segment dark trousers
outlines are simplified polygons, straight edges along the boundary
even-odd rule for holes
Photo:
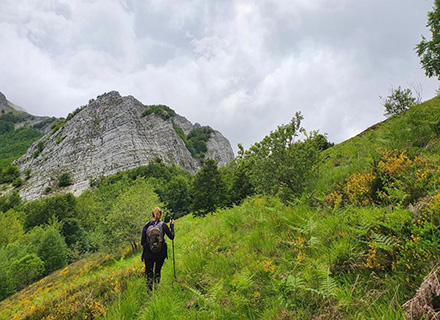
[[[152,290],[153,288],[153,283],[160,284],[161,270],[165,260],[165,256],[157,256],[159,257],[149,258],[145,259],[145,271],[147,279],[147,284],[149,289]],[[154,274],[153,272],[154,269]]]

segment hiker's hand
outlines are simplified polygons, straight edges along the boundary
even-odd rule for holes
[[[174,225],[174,219],[171,219],[170,221],[170,225]]]

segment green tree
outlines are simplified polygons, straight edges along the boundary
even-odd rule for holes
[[[113,248],[124,243],[129,243],[133,250],[137,249],[140,238],[140,233],[144,224],[151,218],[151,212],[156,206],[160,205],[158,197],[153,188],[144,178],[138,178],[130,188],[125,192],[118,196],[106,221],[109,247]]]
[[[192,209],[195,216],[203,216],[208,213],[213,212],[218,208],[224,206],[227,198],[227,193],[226,186],[218,169],[217,164],[213,159],[207,159],[201,169],[196,175],[193,182],[192,190],[193,198]]]
[[[41,242],[39,246],[37,254],[41,258],[44,263],[45,269],[45,274],[48,274],[52,272],[65,266],[67,262],[67,246],[63,237],[60,233],[55,226],[52,225],[47,228],[41,236]]]
[[[246,152],[241,155],[240,161],[244,161],[249,169],[249,175],[251,183],[255,187],[255,191],[260,193],[277,194],[281,196],[283,200],[289,200],[301,194],[307,185],[314,173],[314,169],[319,159],[319,147],[318,142],[320,141],[318,133],[314,132],[307,134],[304,128],[301,127],[302,115],[298,112],[292,119],[290,123],[286,125],[279,126],[276,131],[272,132],[260,142],[255,144]],[[305,136],[305,140],[299,140],[300,133]]]
[[[7,245],[7,244],[15,241],[21,237],[24,233],[22,224],[20,223],[19,216],[17,212],[13,210],[10,210],[5,213],[0,215],[0,247]]]
[[[72,182],[70,173],[62,173],[58,178],[58,187],[61,188],[66,187],[72,185]]]
[[[170,210],[174,219],[178,218],[188,213],[190,209],[191,202],[190,185],[189,179],[181,175],[177,175],[172,178],[163,191],[162,198],[168,210]]]
[[[413,97],[410,89],[402,89],[400,86],[396,89],[391,89],[390,94],[385,100],[383,104],[385,108],[385,112],[384,115],[388,117],[393,115],[398,114],[407,110],[414,106],[417,102],[417,99]]]
[[[13,284],[16,289],[21,289],[29,285],[34,281],[41,277],[44,271],[44,263],[37,255],[33,254],[28,254],[19,260],[12,263],[7,273],[8,278]]]
[[[30,229],[32,227],[43,224],[48,223],[50,219],[54,217],[61,221],[66,218],[71,218],[76,217],[77,213],[76,208],[76,200],[74,196],[70,194],[61,195],[28,202],[23,206],[23,210],[25,213],[25,218],[24,225],[26,229]]]
[[[420,58],[421,63],[426,75],[429,77],[436,77],[440,80],[440,0],[435,0],[433,11],[428,13],[428,17],[427,26],[430,30],[431,34],[431,41],[422,36],[422,41],[417,45],[415,49],[417,54]]]

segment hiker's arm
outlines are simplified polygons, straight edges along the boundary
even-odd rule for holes
[[[172,240],[174,239],[174,224],[171,224],[171,231],[170,229],[166,223],[164,223],[164,230],[168,237]]]
[[[143,246],[147,245],[146,244],[146,237],[145,226],[142,231],[141,244]]]

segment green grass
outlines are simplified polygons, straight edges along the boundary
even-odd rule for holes
[[[56,272],[0,303],[0,318],[25,317],[36,320],[48,315],[55,319],[95,318],[114,319],[350,319],[403,319],[404,315],[401,305],[412,298],[426,275],[437,266],[440,249],[439,189],[440,141],[435,129],[440,116],[440,98],[435,98],[369,129],[360,135],[323,152],[324,160],[319,169],[320,174],[312,191],[293,204],[285,205],[276,197],[251,197],[239,206],[220,210],[203,218],[195,218],[189,215],[176,221],[176,238],[175,243],[177,280],[173,279],[171,244],[169,240],[169,259],[164,264],[161,286],[151,294],[147,290],[138,253],[121,260],[93,256],[70,265],[68,275]],[[413,199],[425,205],[417,218],[402,202],[389,204],[384,202],[366,205],[356,205],[347,201],[340,205],[331,206],[322,199],[345,183],[347,177],[355,173],[372,173],[374,161],[378,161],[384,149],[405,150],[412,160],[411,166],[386,179],[396,184],[391,191],[423,191],[423,195]],[[432,170],[431,177],[420,179],[420,185],[410,184],[419,170]],[[423,158],[422,165],[414,165],[416,156]]]

